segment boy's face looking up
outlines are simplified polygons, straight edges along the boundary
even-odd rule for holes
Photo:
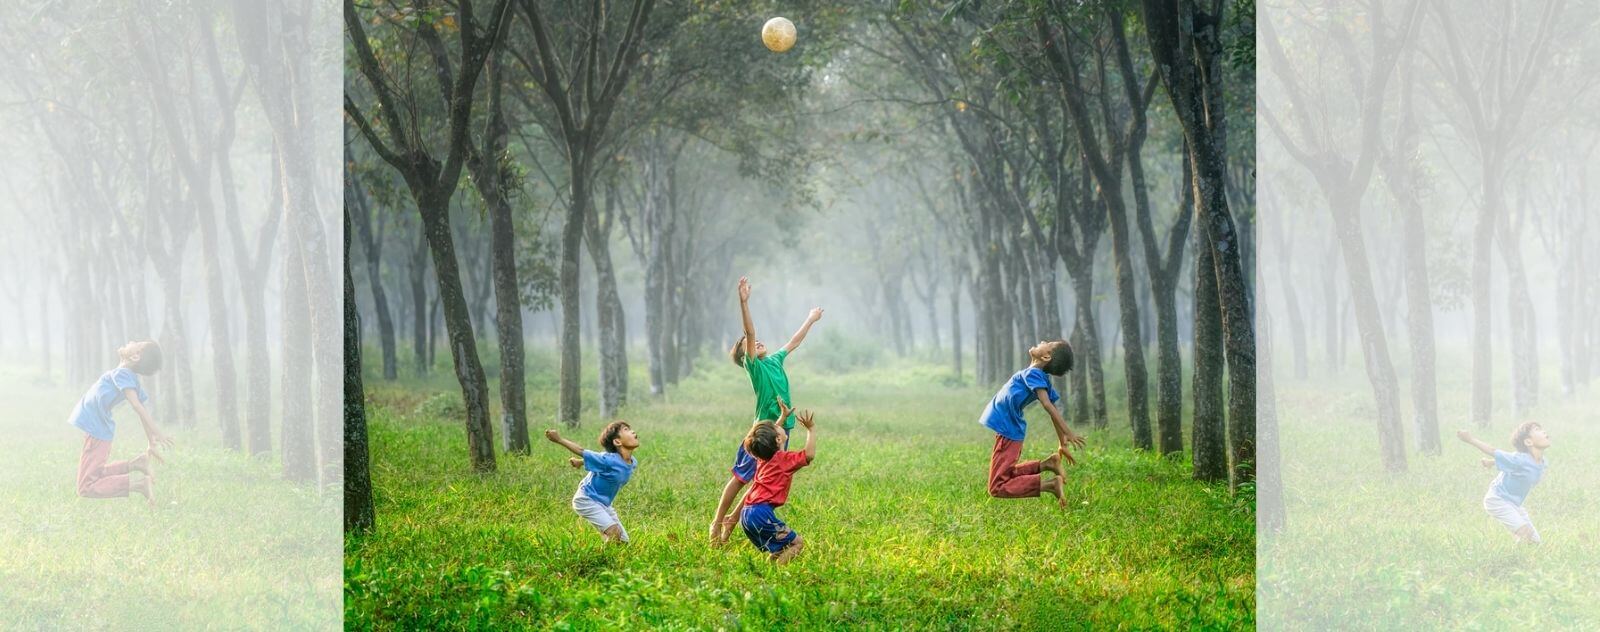
[[[1536,425],[1529,430],[1526,440],[1524,440],[1527,448],[1532,449],[1546,449],[1552,444],[1546,432],[1542,427]]]
[[[160,347],[153,341],[146,340],[144,341],[130,341],[117,349],[119,360],[138,373],[144,375],[152,374],[160,369],[161,361]]]
[[[766,357],[766,348],[764,344],[761,340],[758,339],[754,341],[752,348],[757,359]]]
[[[621,448],[632,450],[638,448],[640,444],[639,440],[634,430],[630,427],[625,426],[618,431],[616,444]]]

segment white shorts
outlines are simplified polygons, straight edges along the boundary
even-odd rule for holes
[[[613,507],[599,503],[582,492],[581,487],[575,494],[571,502],[572,507],[576,513],[602,533],[615,524],[618,528],[620,542],[629,542],[628,535],[625,528],[621,524],[619,516]]]
[[[1530,537],[1533,542],[1540,542],[1539,536],[1526,509],[1501,497],[1491,489],[1483,499],[1483,505],[1487,512],[1510,531],[1514,533],[1526,525],[1530,530]]]

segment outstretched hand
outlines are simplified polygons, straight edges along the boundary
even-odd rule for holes
[[[1472,436],[1470,432],[1466,430],[1458,430],[1456,434],[1459,439],[1466,442],[1471,442]]]
[[[783,401],[782,397],[776,397],[775,401],[780,411],[780,417],[786,417],[792,413],[793,409]]]
[[[1085,438],[1069,429],[1066,436],[1061,439],[1061,446],[1064,450],[1069,445],[1082,449],[1085,444]]]
[[[543,433],[547,439],[552,442],[559,442],[561,438],[557,430],[552,429],[548,429]]]
[[[812,322],[817,322],[823,317],[823,309],[819,307],[810,310],[808,316],[808,320]]]
[[[569,464],[574,468],[581,468],[583,464],[583,460],[577,457],[569,457]]]
[[[174,446],[174,441],[170,436],[152,428],[147,437],[149,442],[149,447],[152,452],[158,448],[169,449]]]
[[[797,421],[808,430],[813,429],[814,420],[814,413],[810,410],[803,410],[796,414]]]
[[[1077,463],[1074,457],[1064,444],[1058,446],[1058,453],[1061,455],[1062,459],[1070,465],[1076,465]]]
[[[1484,468],[1491,468],[1494,464],[1494,459],[1485,457],[1480,460],[1481,466]]]
[[[751,287],[747,277],[741,277],[738,283],[737,291],[740,301],[748,301],[751,293]]]

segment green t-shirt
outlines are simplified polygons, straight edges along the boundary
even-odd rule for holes
[[[794,405],[790,393],[789,384],[783,363],[788,353],[788,349],[781,349],[775,353],[769,354],[763,358],[746,357],[744,365],[756,395],[756,420],[775,420],[782,414],[776,402],[780,397],[789,407]],[[793,428],[795,421],[792,415],[785,422],[783,426],[786,431]]]

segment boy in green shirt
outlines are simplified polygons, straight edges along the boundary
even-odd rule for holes
[[[784,363],[789,354],[801,344],[812,325],[822,317],[822,308],[812,308],[804,322],[784,347],[777,352],[769,355],[764,344],[756,338],[748,304],[751,288],[747,278],[740,277],[738,291],[744,333],[729,352],[732,362],[746,370],[756,395],[756,423],[773,423],[779,419],[785,419],[781,428],[782,441],[787,444],[788,431],[792,429],[795,420],[781,416],[779,402],[793,406]],[[747,453],[741,440],[737,450],[730,479],[725,486],[709,529],[710,538],[714,544],[726,543],[737,517],[728,514],[739,493],[755,476],[757,460]]]

